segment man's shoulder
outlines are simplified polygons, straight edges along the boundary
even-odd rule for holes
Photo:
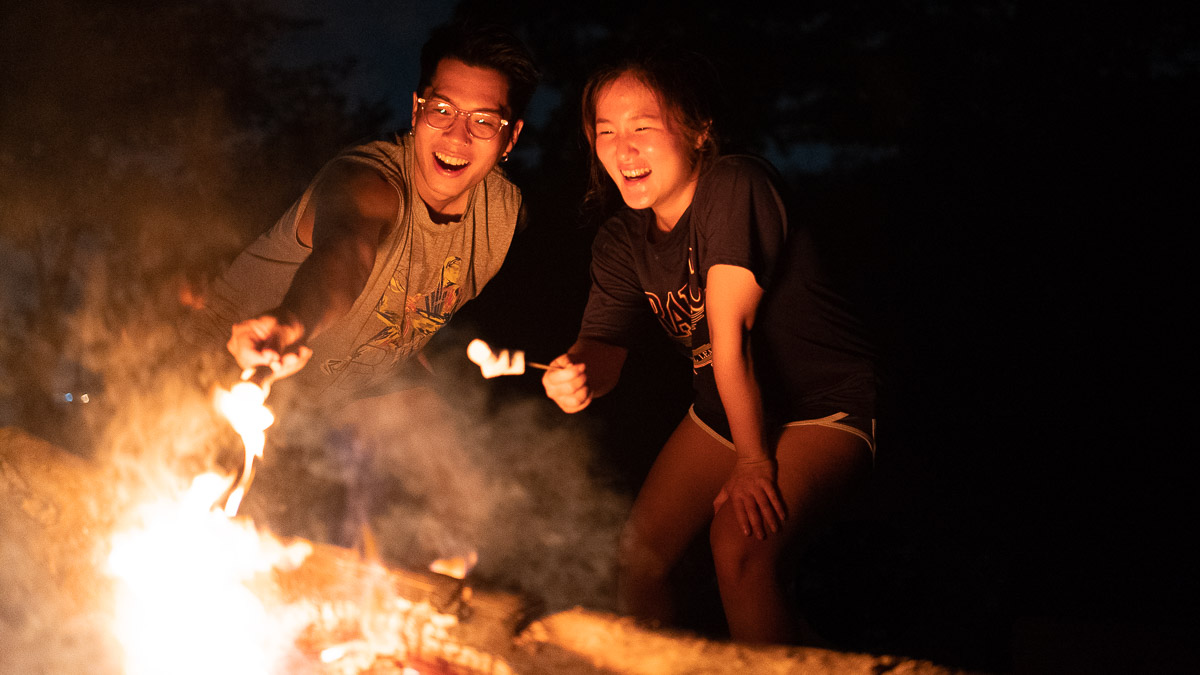
[[[361,139],[345,147],[333,159],[355,159],[381,163],[401,167],[406,163],[405,159],[407,140],[407,135],[392,132],[373,138]]]
[[[515,227],[523,227],[522,219],[523,213],[523,197],[520,189],[499,166],[495,166],[484,178],[482,184],[475,188],[474,209],[485,209],[491,219],[498,217],[505,222],[512,222]]]
[[[503,194],[513,195],[519,199],[521,194],[521,190],[509,176],[505,170],[498,164],[491,169],[485,177],[484,180],[489,193],[496,192]]]

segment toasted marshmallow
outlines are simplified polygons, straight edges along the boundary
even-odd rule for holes
[[[522,375],[525,370],[525,363],[524,352],[519,350],[501,350],[499,354],[495,353],[487,343],[476,338],[467,346],[467,355],[470,360],[480,366],[483,377],[490,379],[494,377],[505,375]]]

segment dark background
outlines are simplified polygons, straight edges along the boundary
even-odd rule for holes
[[[586,293],[588,248],[596,217],[580,210],[587,151],[577,131],[579,89],[596,63],[664,42],[701,52],[718,68],[726,148],[762,153],[785,171],[797,220],[814,229],[876,334],[886,375],[875,476],[869,493],[800,561],[794,595],[818,628],[841,649],[909,655],[979,670],[1031,672],[1182,672],[1197,621],[1190,434],[1194,358],[1182,327],[1194,305],[1188,227],[1194,226],[1200,46],[1192,3],[890,2],[801,2],[786,10],[707,2],[571,7],[553,2],[459,2],[452,13],[502,20],[516,27],[544,68],[544,82],[509,171],[524,192],[532,215],[499,276],[431,347],[449,351],[477,336],[549,361],[572,341]],[[287,16],[339,16],[321,3],[176,3],[58,1],[1,10],[0,58],[7,81],[0,94],[0,217],[5,246],[4,421],[65,442],[71,428],[62,393],[103,385],[69,316],[89,298],[79,270],[88,263],[105,270],[105,326],[131,322],[136,288],[199,285],[283,210],[337,147],[406,123],[409,80],[389,92],[363,93],[379,69],[343,60],[315,25]],[[582,413],[601,433],[596,477],[632,492],[686,405],[686,372],[659,341],[630,359],[620,388]],[[452,10],[401,4],[347,8],[360,17],[377,10],[415,80],[415,54],[430,25]],[[720,635],[714,598],[701,593],[688,622],[699,631]],[[492,380],[494,396],[539,395],[536,377]],[[691,587],[711,591],[709,572],[698,554],[684,575]],[[379,35],[349,32],[333,41],[361,51]]]

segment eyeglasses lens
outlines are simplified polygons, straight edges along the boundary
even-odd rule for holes
[[[482,140],[490,139],[498,134],[503,124],[502,120],[496,115],[491,113],[479,112],[466,113],[446,103],[440,102],[428,102],[424,106],[426,112],[425,121],[432,128],[440,130],[448,129],[453,125],[459,114],[464,114],[468,117],[467,128],[470,134]]]

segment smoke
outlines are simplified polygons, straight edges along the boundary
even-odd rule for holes
[[[437,559],[477,553],[479,561],[470,580],[481,587],[518,592],[540,602],[548,612],[581,605],[596,609],[613,609],[616,539],[629,507],[628,496],[608,485],[596,471],[596,447],[584,420],[563,414],[541,395],[505,393],[482,376],[453,337],[429,354],[436,375],[424,386],[355,402],[326,417],[297,409],[277,411],[281,428],[267,431],[270,448],[246,504],[249,513],[270,523],[275,531],[346,546],[361,545],[364,527],[373,535],[386,564],[420,570]],[[446,329],[457,335],[470,328],[462,325]]]
[[[573,424],[543,399],[507,400],[488,412],[475,397],[459,395],[448,401],[424,402],[429,415],[392,415],[391,423],[411,428],[410,434],[379,437],[383,451],[374,467],[393,481],[404,497],[392,501],[374,522],[390,554],[413,565],[433,555],[461,555],[473,549],[480,553],[476,577],[516,588],[543,600],[549,612],[582,604],[597,609],[612,609],[617,535],[629,507],[625,497],[605,487],[589,469],[595,450],[584,428]],[[480,386],[483,381],[473,367],[457,373],[466,388]],[[457,413],[438,417],[437,411]],[[441,418],[449,422],[429,424]]]
[[[112,641],[109,587],[102,572],[108,538],[127,508],[237,454],[236,440],[211,409],[212,386],[232,370],[227,356],[182,342],[179,330],[204,282],[257,230],[284,207],[280,193],[296,196],[296,175],[266,173],[252,165],[254,136],[231,115],[228,95],[201,38],[212,38],[211,50],[221,52],[239,24],[229,21],[222,36],[180,29],[180,22],[203,19],[206,9],[179,3],[112,5],[53,0],[0,9],[0,229],[0,673],[118,673],[121,653]],[[34,436],[54,441],[53,453],[44,445]],[[237,68],[250,59],[226,58]]]
[[[65,596],[61,587],[61,575],[34,554],[34,542],[44,542],[45,532],[5,500],[0,500],[0,640],[0,673],[95,673],[102,675],[121,673],[117,648],[111,635],[107,616],[101,612],[80,609],[75,602]]]
[[[10,426],[0,444],[0,642],[0,673],[67,672],[120,673],[120,649],[112,640],[111,587],[103,573],[107,545],[116,526],[131,505],[174,490],[189,477],[216,465],[236,442],[227,426],[215,417],[211,402],[211,384],[225,369],[211,353],[199,352],[180,342],[176,323],[183,317],[169,276],[113,274],[99,250],[80,273],[88,279],[75,308],[58,317],[70,338],[54,346],[54,370],[38,381],[17,380],[23,387],[15,396],[53,396],[55,386],[76,393],[72,402],[58,401],[56,448]],[[16,336],[26,347],[47,350],[39,335]],[[60,383],[83,376],[68,387]]]

